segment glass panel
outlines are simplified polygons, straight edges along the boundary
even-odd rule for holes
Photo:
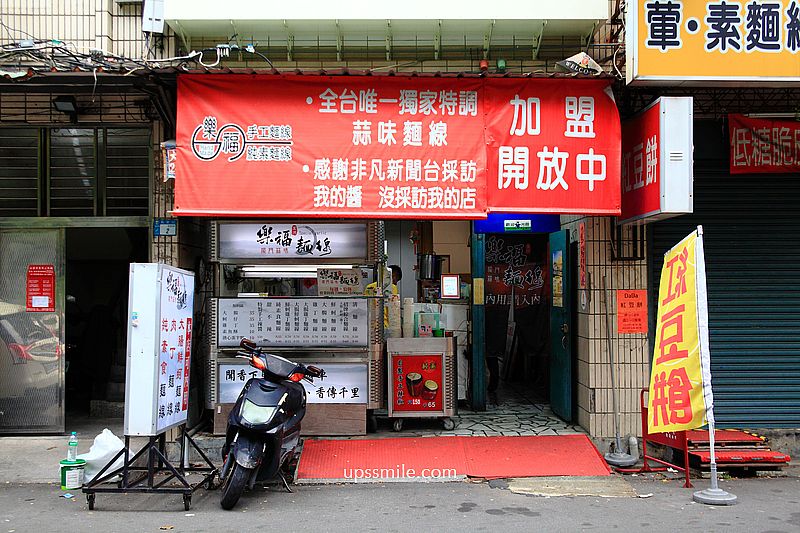
[[[96,170],[95,135],[94,129],[72,128],[59,128],[50,130],[50,216],[95,216]]]
[[[33,128],[0,128],[0,216],[38,216],[39,181],[39,129]]]
[[[65,370],[63,354],[63,271],[61,230],[26,230],[0,230],[0,264],[3,274],[0,278],[0,433],[48,433],[64,431],[64,380]],[[26,307],[29,265],[53,265],[55,271],[54,288],[55,312],[27,312]],[[37,301],[35,305],[44,307],[49,302]],[[49,291],[44,290],[38,296],[46,295]]]

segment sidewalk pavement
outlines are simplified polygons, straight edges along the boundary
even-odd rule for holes
[[[63,497],[58,485],[4,483],[0,492],[0,532],[98,531],[153,532],[167,531],[182,532],[257,531],[276,529],[283,531],[410,531],[416,533],[423,531],[634,531],[661,532],[688,531],[786,531],[800,531],[800,479],[796,474],[775,478],[723,479],[722,487],[738,496],[739,504],[728,507],[713,507],[692,502],[692,489],[684,489],[678,475],[670,479],[657,474],[635,476],[609,476],[605,481],[630,487],[610,495],[606,482],[583,483],[579,478],[571,478],[570,492],[579,485],[603,495],[550,497],[525,495],[537,486],[537,479],[435,483],[394,483],[366,485],[297,486],[291,494],[276,486],[247,492],[233,511],[223,511],[219,505],[219,492],[197,491],[189,511],[184,511],[180,496],[132,494],[97,494],[95,511],[88,511],[84,497],[77,490],[73,499]],[[708,480],[696,480],[696,489],[707,488]]]

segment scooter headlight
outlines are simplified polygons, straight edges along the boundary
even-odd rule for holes
[[[240,413],[243,419],[252,425],[259,425],[267,423],[273,416],[278,407],[272,406],[260,406],[247,399],[245,399],[242,405]]]

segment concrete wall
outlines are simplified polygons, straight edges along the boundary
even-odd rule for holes
[[[6,44],[28,38],[60,40],[71,45],[70,50],[80,53],[87,53],[92,49],[100,49],[115,55],[131,58],[149,57],[153,59],[174,56],[174,37],[166,26],[164,38],[154,37],[146,44],[142,30],[142,3],[119,4],[113,0],[3,0],[0,4],[0,17],[9,29],[0,33],[0,44]]]
[[[610,297],[609,306],[612,351],[616,362],[621,435],[641,435],[641,422],[639,404],[639,392],[649,381],[650,346],[646,334],[617,334],[616,311],[616,289],[647,289],[646,259],[634,261],[613,261],[610,234],[611,218],[563,216],[562,227],[569,230],[571,242],[578,242],[579,223],[586,223],[586,261],[588,305],[584,311],[576,301],[578,312],[577,351],[578,423],[600,442],[614,437],[610,359],[608,351],[604,306],[603,276],[605,276]],[[629,246],[633,240],[629,230],[623,230],[623,246]]]
[[[470,233],[470,221],[433,221],[433,250],[438,255],[449,256],[449,269],[450,273],[467,274],[471,272],[470,251],[469,245]]]

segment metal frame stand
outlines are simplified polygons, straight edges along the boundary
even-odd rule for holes
[[[95,493],[147,493],[182,494],[185,510],[190,510],[192,493],[202,486],[208,489],[214,488],[214,478],[218,475],[218,470],[188,434],[185,425],[181,427],[180,464],[176,467],[167,458],[166,449],[166,435],[149,436],[147,444],[134,454],[130,456],[130,436],[125,435],[125,447],[116,454],[98,473],[91,482],[84,485],[82,490],[86,495],[89,510],[94,510]],[[187,443],[198,452],[207,466],[192,467],[184,464],[187,450]],[[202,479],[192,485],[187,479],[186,474],[203,474]],[[124,457],[123,465],[113,471],[107,472],[120,457]],[[136,461],[146,454],[147,458],[146,466],[136,466]],[[117,476],[121,476],[115,486],[103,484],[114,481]],[[170,481],[177,481],[178,485],[166,486]],[[165,474],[155,479],[158,474]]]

